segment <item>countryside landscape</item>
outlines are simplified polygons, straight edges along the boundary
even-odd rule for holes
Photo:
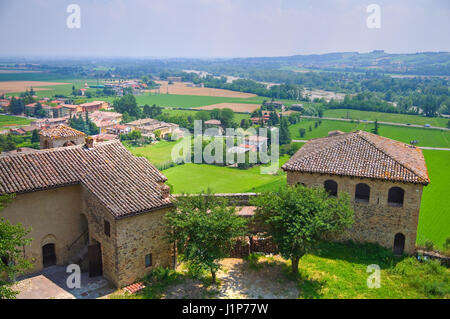
[[[450,298],[450,89],[450,54],[447,42],[442,49],[415,47],[390,47],[378,38],[375,47],[355,49],[350,39],[345,46],[330,46],[321,51],[304,47],[296,47],[297,54],[247,51],[229,56],[173,53],[169,44],[163,54],[145,47],[145,56],[119,51],[108,54],[95,50],[48,53],[45,48],[35,53],[22,51],[21,46],[0,50],[0,298],[17,299],[275,299],[446,299]],[[437,0],[433,9],[449,14],[450,7]],[[65,15],[76,27],[77,7]],[[114,18],[131,21],[130,11]],[[362,5],[363,29],[369,15]],[[147,6],[136,0],[135,7]],[[14,12],[15,5],[4,6]],[[32,0],[29,6],[39,8]],[[277,4],[266,4],[273,10]],[[448,22],[440,22],[448,30]]]

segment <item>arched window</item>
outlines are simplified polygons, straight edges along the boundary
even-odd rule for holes
[[[325,180],[324,186],[325,190],[332,196],[337,196],[337,194],[338,186],[336,182],[332,180],[327,180],[326,182]]]
[[[355,196],[355,201],[360,202],[369,202],[370,196],[370,188],[367,184],[363,183],[360,183],[356,185]]]
[[[394,244],[393,251],[395,255],[402,255],[404,250],[405,242],[405,236],[401,233],[397,233],[394,238]]]
[[[403,206],[404,196],[404,191],[402,188],[398,187],[393,187],[389,189],[388,196],[388,204],[391,206]]]

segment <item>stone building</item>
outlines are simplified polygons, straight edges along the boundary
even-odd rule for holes
[[[82,132],[65,125],[60,125],[41,130],[39,134],[40,138],[40,149],[45,149],[61,147],[66,146],[78,145],[83,144],[85,140],[86,134]]]
[[[95,144],[79,145],[42,150],[27,154],[21,153],[0,157],[0,195],[16,194],[13,200],[0,214],[14,224],[21,223],[32,230],[28,236],[32,238],[31,245],[22,248],[25,257],[32,262],[33,266],[29,273],[35,272],[52,265],[79,264],[93,276],[102,275],[120,287],[133,283],[157,266],[169,267],[173,265],[173,248],[164,238],[163,215],[174,206],[167,187],[164,183],[167,178],[145,159],[135,157],[125,149],[119,140]]]
[[[411,254],[415,249],[416,235],[423,187],[430,182],[422,153],[419,148],[373,134],[361,131],[346,133],[334,131],[328,137],[309,140],[282,168],[287,172],[287,181],[289,185],[319,186],[324,187],[331,195],[336,196],[343,192],[350,194],[355,209],[355,222],[352,229],[340,239],[350,239],[360,242],[377,242],[383,246],[393,249],[395,253],[400,254],[404,252]]]

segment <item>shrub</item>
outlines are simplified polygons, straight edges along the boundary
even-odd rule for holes
[[[429,240],[426,240],[424,244],[425,245],[425,249],[429,251],[435,250],[434,249],[434,245],[433,241]]]
[[[245,258],[249,263],[249,268],[251,269],[258,270],[262,268],[262,265],[258,263],[259,259],[263,256],[262,255],[261,253],[251,253]]]

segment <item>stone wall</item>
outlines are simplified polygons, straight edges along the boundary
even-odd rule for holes
[[[169,209],[161,209],[117,220],[116,224],[117,246],[117,263],[119,271],[118,273],[117,286],[122,287],[132,283],[140,279],[146,274],[156,267],[172,267],[174,262],[173,253],[173,247],[169,242],[164,239],[165,233],[164,221],[163,218]],[[145,261],[145,256],[152,253],[152,265],[146,268]]]
[[[31,231],[27,237],[32,239],[31,244],[24,247],[25,258],[31,261],[33,265],[31,269],[27,270],[27,274],[39,271],[43,269],[42,251],[42,246],[49,244],[55,244],[56,263],[59,265],[67,264],[73,255],[77,253],[77,247],[71,246],[86,229],[86,221],[83,220],[81,202],[81,187],[77,185],[63,187],[41,191],[16,195],[16,197],[0,214],[0,216],[8,220],[13,224],[21,223],[26,228],[31,228]]]
[[[79,145],[84,144],[85,140],[84,136],[69,137],[63,138],[55,138],[47,137],[40,135],[40,149],[46,149],[59,147],[63,147],[66,142],[71,142],[76,145]]]
[[[360,242],[377,242],[384,247],[392,249],[394,242],[394,238],[397,233],[402,233],[405,237],[405,246],[404,251],[409,254],[413,254],[415,250],[417,228],[423,185],[367,179],[294,172],[288,172],[287,179],[289,185],[295,185],[298,183],[303,183],[308,187],[315,186],[319,186],[323,187],[324,181],[331,179],[338,183],[338,193],[345,192],[349,193],[354,204],[355,214],[355,222],[352,228],[345,236],[342,236],[338,239],[350,239]],[[393,207],[388,204],[388,192],[390,188],[395,186],[400,187],[405,191],[403,207]],[[358,183],[364,183],[370,186],[370,199],[368,203],[355,202],[355,188]]]
[[[118,275],[120,271],[117,261],[117,226],[116,221],[109,211],[107,209],[91,192],[86,189],[83,189],[83,210],[85,213],[88,220],[89,228],[89,244],[100,243],[101,247],[103,274],[103,276],[111,281],[118,286]],[[110,223],[110,236],[106,236],[104,229],[105,220]]]

